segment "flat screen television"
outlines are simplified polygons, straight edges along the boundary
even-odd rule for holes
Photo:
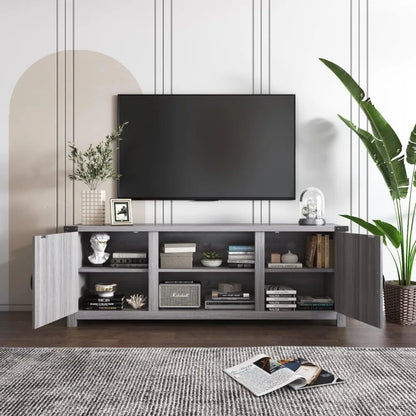
[[[118,123],[129,122],[125,128],[118,152],[118,171],[121,175],[118,185],[118,197],[145,200],[295,200],[295,95],[118,95]]]

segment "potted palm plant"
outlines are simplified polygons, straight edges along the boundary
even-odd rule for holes
[[[88,190],[82,190],[81,205],[81,224],[87,224],[102,225],[105,221],[105,203],[106,199],[105,190],[97,190],[97,187],[104,181],[108,179],[118,180],[120,176],[115,169],[113,165],[113,146],[115,142],[116,146],[121,139],[124,128],[127,123],[124,123],[102,140],[95,147],[91,145],[84,151],[80,150],[73,142],[68,144],[69,150],[69,160],[73,161],[74,165],[73,173],[69,174],[69,179],[75,181],[79,181],[87,185]]]
[[[372,133],[360,128],[344,117],[337,115],[359,137],[379,170],[389,191],[395,213],[395,224],[375,219],[372,223],[357,217],[349,215],[342,215],[382,239],[383,243],[388,249],[394,261],[398,279],[394,281],[386,281],[384,291],[386,321],[409,325],[416,323],[416,284],[412,280],[412,272],[416,251],[416,240],[413,233],[416,211],[416,206],[412,199],[413,189],[416,185],[416,125],[410,135],[405,154],[402,154],[402,143],[392,128],[371,102],[362,89],[346,71],[334,63],[322,58],[320,60],[337,76],[358,104],[368,120]],[[409,165],[410,181],[407,171],[406,164]]]

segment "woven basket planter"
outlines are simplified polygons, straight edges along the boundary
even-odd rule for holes
[[[398,282],[386,282],[384,289],[384,299],[386,319],[387,322],[398,323],[402,325],[411,325],[416,324],[416,285],[403,286],[396,283]]]

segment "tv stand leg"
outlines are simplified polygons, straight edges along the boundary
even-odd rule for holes
[[[77,323],[76,314],[72,314],[67,317],[67,327],[77,327]]]
[[[337,314],[337,327],[346,327],[346,316],[342,314],[338,313]]]

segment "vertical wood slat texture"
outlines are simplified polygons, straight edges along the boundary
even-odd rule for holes
[[[255,232],[255,309],[259,311],[263,311],[265,306],[264,284],[265,252],[265,232]]]
[[[159,236],[158,232],[149,232],[148,251],[148,299],[149,311],[158,311],[158,301],[159,279],[158,267],[159,263],[158,259],[159,247]]]
[[[72,233],[54,234],[34,237],[34,255],[33,292],[33,327],[37,328],[72,314],[75,314],[78,310],[78,291],[79,277],[78,270],[80,266],[81,258],[81,247],[80,238],[77,232]]]
[[[337,311],[348,316],[374,326],[382,327],[382,285],[381,272],[382,268],[381,259],[381,243],[379,237],[355,234],[343,233],[335,233],[335,274],[336,278],[335,287],[335,303]]]

